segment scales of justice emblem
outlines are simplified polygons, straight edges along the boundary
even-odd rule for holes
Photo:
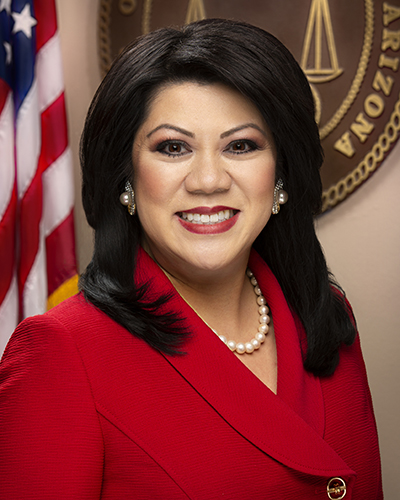
[[[301,66],[311,83],[320,83],[329,81],[336,78],[342,74],[343,70],[339,66],[328,0],[312,0],[302,53],[301,62]],[[322,65],[322,41],[323,31],[325,31],[330,61],[330,66],[325,68]],[[308,62],[311,44],[313,35],[314,35],[314,44],[315,50],[313,67],[308,67]]]
[[[300,64],[310,83],[314,98],[316,109],[316,120],[319,125],[320,121],[322,108],[322,102],[320,96],[314,83],[324,83],[336,79],[343,73],[343,69],[339,67],[338,59],[328,0],[312,0],[305,36]],[[329,58],[329,66],[323,66],[322,61],[322,56],[323,34],[326,40]],[[313,66],[309,65],[311,47],[314,46],[314,53]]]

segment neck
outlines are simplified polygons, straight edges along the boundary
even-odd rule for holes
[[[234,292],[238,293],[242,288],[245,281],[245,272],[247,268],[250,251],[238,256],[233,263],[231,262],[225,266],[214,269],[195,268],[179,261],[175,263],[174,256],[165,259],[163,254],[155,254],[150,247],[146,240],[142,242],[142,247],[152,259],[164,272],[181,295],[197,295],[211,298],[222,293],[230,295]]]
[[[209,276],[202,276],[202,280],[189,280],[176,276],[160,266],[179,294],[214,331],[220,335],[225,335],[238,341],[247,340],[250,334],[257,330],[258,324],[258,307],[255,299],[254,288],[251,284],[246,274],[247,262],[234,270],[214,272]]]
[[[179,293],[190,303],[204,300],[209,305],[211,300],[214,306],[215,304],[214,299],[220,300],[223,296],[233,304],[237,304],[242,298],[243,289],[247,287],[248,280],[246,276],[247,263],[247,259],[229,266],[229,268],[205,270],[191,270],[182,273],[182,269],[173,269],[164,266],[152,256],[153,259],[166,275]]]

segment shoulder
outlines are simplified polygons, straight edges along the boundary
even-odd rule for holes
[[[25,321],[41,322],[45,322],[62,325],[65,328],[72,332],[78,332],[81,330],[86,330],[88,326],[93,323],[96,324],[103,321],[113,322],[108,316],[91,303],[85,299],[82,293],[80,293],[64,301],[44,314],[39,316],[33,317]]]
[[[97,492],[103,468],[103,441],[89,379],[86,368],[71,330],[67,326],[67,309],[73,318],[79,307],[66,307],[50,313],[28,318],[19,325],[9,342],[0,365],[0,447],[5,466],[0,468],[0,480],[7,498],[23,498],[26,491],[33,491],[32,498],[49,498],[49,494],[56,498],[90,498],[82,493],[85,485]]]
[[[45,314],[28,318],[20,323],[9,341],[0,364],[0,383],[11,378],[18,378],[42,380],[46,377],[56,377],[71,379],[70,373],[79,380],[79,384],[88,384],[93,395],[102,394],[114,381],[109,375],[112,369],[115,374],[115,379],[122,380],[127,366],[133,364],[137,380],[146,379],[146,365],[161,355],[143,341],[128,331],[84,298],[81,293],[74,297],[65,301]]]
[[[81,293],[64,301],[60,304],[43,314],[29,317],[24,320],[20,323],[11,337],[10,341],[5,350],[4,356],[7,357],[9,351],[22,344],[31,344],[33,348],[40,342],[50,345],[54,345],[58,342],[66,343],[71,342],[79,342],[80,338],[100,331],[104,328],[119,327],[114,321],[88,301],[87,302]]]
[[[92,304],[85,300],[82,294],[80,293],[68,299],[43,314],[28,317],[21,322],[17,327],[13,335],[20,334],[25,331],[37,330],[40,331],[47,328],[54,328],[58,330],[64,328],[70,331],[77,329],[84,328],[86,324],[92,321],[100,321],[104,314]]]
[[[60,304],[44,314],[30,317],[21,322],[16,329],[6,347],[0,366],[0,382],[11,374],[22,376],[35,373],[42,378],[46,373],[50,376],[56,369],[59,374],[62,370],[84,373],[86,369],[86,365],[91,359],[88,353],[95,353],[100,344],[106,355],[112,352],[115,336],[134,338],[132,335],[93,305],[85,300],[81,293]]]
[[[4,352],[0,367],[0,380],[12,373],[18,376],[24,376],[28,373],[33,374],[47,373],[58,364],[60,368],[69,364],[69,369],[78,361],[79,355],[74,337],[79,336],[80,332],[84,330],[90,320],[90,307],[79,294],[44,314],[30,317],[21,322],[12,335]]]

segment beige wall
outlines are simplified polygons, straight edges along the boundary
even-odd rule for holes
[[[399,498],[398,475],[400,468],[400,434],[398,428],[400,417],[399,381],[400,335],[400,238],[400,143],[374,176],[345,202],[318,220],[318,231],[329,265],[339,281],[345,289],[352,304],[357,318],[374,402],[380,438],[386,499]],[[92,247],[92,234],[86,223],[80,201],[80,181],[78,157],[78,143],[86,111],[92,96],[100,80],[98,65],[96,36],[98,0],[57,0],[58,15],[64,66],[70,138],[75,160],[76,178],[76,225],[79,263],[81,271],[89,261]]]

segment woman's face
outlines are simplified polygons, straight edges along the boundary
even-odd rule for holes
[[[190,82],[165,86],[152,100],[147,118],[139,129],[133,144],[134,186],[138,214],[144,235],[143,244],[166,270],[183,279],[220,271],[232,271],[235,265],[246,265],[252,244],[269,219],[273,202],[276,154],[272,136],[257,107],[238,92],[221,84],[204,85]]]

